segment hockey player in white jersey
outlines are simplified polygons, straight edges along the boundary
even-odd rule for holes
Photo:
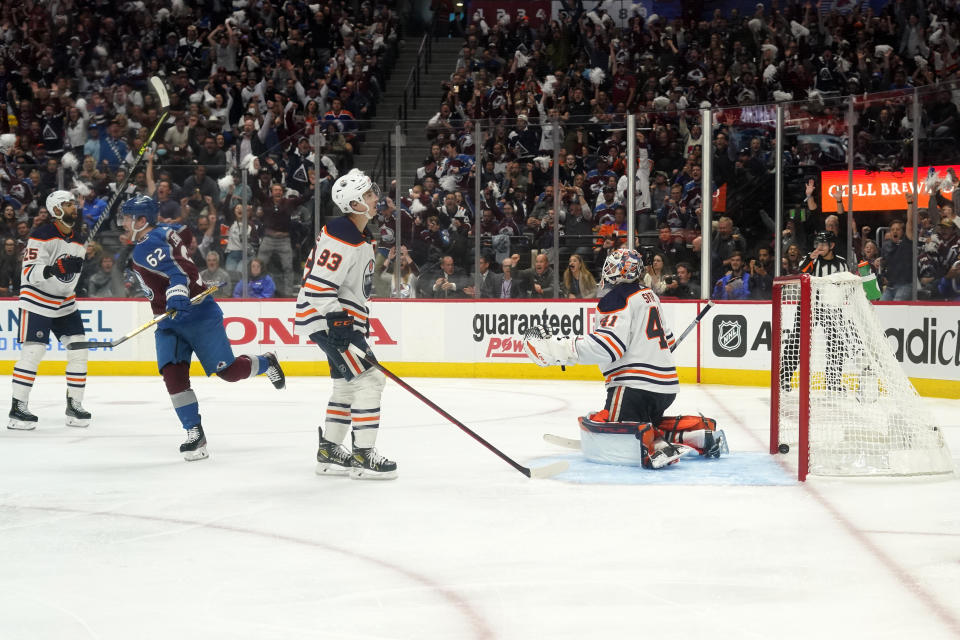
[[[337,180],[332,187],[331,198],[345,215],[329,222],[322,230],[306,264],[297,303],[295,332],[316,342],[328,357],[333,386],[323,426],[318,428],[319,440],[316,474],[349,475],[354,478],[391,479],[397,476],[397,464],[376,453],[375,445],[380,421],[381,394],[385,384],[384,374],[349,351],[351,343],[364,352],[371,361],[374,357],[366,341],[369,311],[367,304],[373,288],[374,249],[366,229],[370,219],[376,215],[376,204],[380,196],[379,187],[361,171],[354,169]],[[348,451],[342,444],[349,430],[352,438],[352,451]]]
[[[598,302],[599,325],[585,337],[526,336],[524,347],[528,356],[540,366],[579,364],[598,364],[605,378],[606,400],[603,410],[580,419],[582,451],[589,460],[605,463],[641,465],[652,468],[660,468],[676,462],[684,455],[696,452],[709,457],[717,457],[727,451],[724,433],[716,428],[716,421],[698,416],[663,416],[674,400],[678,387],[678,377],[671,349],[674,342],[673,333],[665,323],[658,297],[652,290],[638,283],[642,270],[642,259],[636,251],[619,249],[608,255],[603,268],[603,280],[612,289]]]
[[[20,318],[18,338],[21,354],[13,370],[12,382],[13,396],[8,429],[30,430],[36,427],[39,418],[28,410],[28,400],[41,361],[46,352],[51,330],[64,346],[84,338],[84,328],[80,313],[76,306],[74,293],[84,261],[85,250],[81,236],[76,199],[71,192],[59,190],[51,193],[46,200],[46,208],[54,221],[38,227],[32,232],[24,249],[19,300]],[[87,349],[67,350],[66,379],[66,426],[88,427],[91,416],[81,405],[87,374]]]

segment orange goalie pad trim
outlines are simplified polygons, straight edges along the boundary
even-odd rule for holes
[[[664,433],[684,431],[701,430],[716,431],[716,420],[699,415],[694,416],[690,415],[685,416],[664,416],[656,428],[659,432]]]

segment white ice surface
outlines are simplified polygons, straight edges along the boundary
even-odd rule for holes
[[[63,378],[39,377],[30,405],[42,420],[36,432],[0,431],[0,640],[230,638],[417,639],[764,638],[960,638],[960,480],[813,480],[798,485],[784,456],[766,456],[768,398],[763,389],[684,385],[672,410],[715,416],[728,435],[732,456],[718,461],[687,460],[663,472],[593,466],[541,440],[544,432],[577,438],[575,417],[602,404],[602,388],[596,382],[409,379],[413,386],[523,465],[533,466],[557,459],[571,460],[571,471],[553,480],[528,480],[407,392],[388,381],[378,449],[399,462],[399,480],[379,483],[313,475],[317,427],[331,383],[325,378],[295,378],[279,393],[264,379],[228,384],[219,380],[195,379],[211,455],[207,461],[184,463],[177,449],[183,437],[160,378],[91,378],[85,404],[95,415],[89,430],[63,427]],[[960,452],[960,401],[931,400],[956,458]]]

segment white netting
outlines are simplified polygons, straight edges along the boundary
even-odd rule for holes
[[[954,466],[940,430],[899,364],[872,307],[866,298],[859,277],[849,273],[838,273],[824,278],[811,277],[811,305],[809,420],[809,473],[824,475],[905,475],[951,473]],[[781,326],[773,328],[781,334],[779,426],[779,442],[793,445],[798,441],[800,396],[798,368],[800,361],[800,281],[792,281],[782,284],[780,300]]]

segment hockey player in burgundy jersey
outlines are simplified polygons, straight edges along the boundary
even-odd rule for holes
[[[14,367],[12,379],[13,397],[8,429],[33,430],[39,419],[28,410],[28,401],[39,365],[46,352],[51,330],[63,345],[83,339],[84,328],[80,313],[76,306],[74,292],[83,264],[85,250],[79,229],[76,199],[71,192],[58,190],[47,196],[46,207],[54,222],[39,226],[31,234],[25,248],[21,275],[19,340],[22,354]],[[67,350],[66,380],[67,386],[66,426],[87,427],[92,416],[81,407],[87,371],[87,349]]]
[[[188,437],[179,449],[187,461],[208,458],[205,438],[196,396],[190,387],[189,368],[192,354],[196,354],[207,376],[215,374],[230,383],[265,373],[275,388],[282,389],[285,385],[284,375],[275,354],[234,356],[223,325],[223,314],[218,304],[209,295],[194,305],[190,300],[205,289],[197,268],[186,254],[193,237],[188,228],[180,225],[157,225],[158,204],[147,196],[136,196],[123,204],[121,222],[136,245],[132,254],[133,269],[142,282],[155,314],[174,311],[175,315],[160,322],[155,333],[157,363],[175,410]]]
[[[728,450],[723,431],[715,429],[715,421],[697,416],[664,417],[664,413],[674,400],[678,386],[678,377],[671,348],[674,343],[673,333],[666,324],[657,294],[638,282],[643,264],[639,253],[625,249],[617,249],[608,256],[603,267],[603,280],[612,289],[597,303],[599,325],[584,337],[526,337],[524,347],[528,356],[539,365],[598,364],[604,376],[607,394],[603,410],[580,420],[582,438],[580,444],[585,456],[592,461],[619,464],[639,464],[653,468],[661,468],[694,451],[709,457],[718,457]]]

